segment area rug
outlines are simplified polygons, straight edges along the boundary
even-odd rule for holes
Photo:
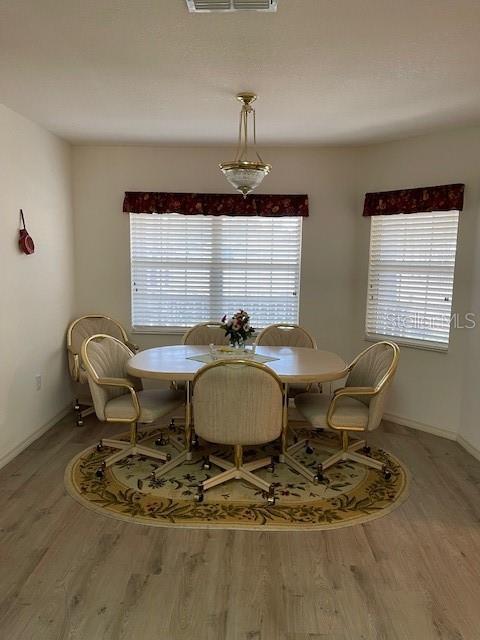
[[[408,472],[401,462],[388,452],[372,447],[372,456],[388,465],[392,472],[391,480],[385,480],[381,472],[350,461],[340,463],[325,472],[325,479],[317,484],[311,483],[284,464],[277,463],[273,472],[266,470],[255,472],[275,487],[276,504],[269,507],[261,491],[242,481],[233,481],[206,491],[203,504],[193,500],[198,483],[222,471],[213,465],[209,471],[203,468],[204,457],[210,454],[231,459],[231,449],[201,442],[190,461],[185,462],[154,483],[148,479],[150,472],[161,463],[145,457],[133,456],[108,468],[103,479],[96,478],[96,471],[103,459],[114,451],[106,448],[98,453],[94,445],[83,451],[70,462],[65,473],[65,484],[69,494],[83,505],[104,515],[140,524],[155,526],[266,530],[279,531],[332,529],[362,523],[386,515],[406,499],[408,491]],[[314,453],[308,453],[303,449],[295,455],[299,461],[314,469],[316,464],[338,448],[338,435],[328,432],[308,432]],[[173,438],[181,439],[181,431],[172,432],[167,427],[150,430],[140,434],[145,445],[155,447],[154,441],[162,433],[169,436],[170,444],[161,448],[174,457],[176,452],[170,443]],[[278,443],[247,448],[244,452],[245,461],[268,455],[279,456]],[[296,430],[301,438],[308,433],[297,423]],[[144,480],[142,491],[137,490],[138,479]],[[128,440],[128,433],[120,437]]]

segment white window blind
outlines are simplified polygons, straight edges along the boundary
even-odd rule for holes
[[[449,340],[458,221],[458,211],[447,211],[397,215],[375,216],[371,217],[371,232],[366,324],[367,337],[393,336],[404,343],[447,350]]]
[[[253,326],[258,329],[275,322],[298,323],[298,316],[302,218],[298,217],[267,218],[263,217],[240,217],[167,214],[130,214],[132,297],[132,324],[135,329],[153,330],[160,327],[187,327],[203,321],[219,321],[224,314],[232,314],[241,307],[249,312]]]

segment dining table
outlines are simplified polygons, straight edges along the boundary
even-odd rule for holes
[[[238,351],[238,359],[247,357],[265,364],[279,377],[284,386],[284,406],[282,432],[282,451],[279,461],[291,463],[290,455],[286,461],[288,418],[288,385],[331,382],[345,377],[348,373],[346,363],[341,356],[333,352],[310,348],[282,346],[256,346],[255,353]],[[192,456],[192,411],[191,407],[192,383],[198,371],[208,363],[222,357],[220,350],[215,357],[212,353],[212,345],[175,345],[157,347],[144,350],[131,357],[127,364],[127,371],[131,375],[139,378],[185,384],[186,398],[185,425],[185,450],[167,465],[177,464],[182,459],[190,460]]]

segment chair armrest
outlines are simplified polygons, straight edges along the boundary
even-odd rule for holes
[[[338,400],[343,396],[372,396],[377,394],[379,390],[372,387],[344,387],[335,390],[327,412],[326,420],[329,427],[333,429],[342,430],[362,431],[364,430],[355,425],[338,425],[333,420],[333,415],[335,411]]]
[[[138,353],[140,349],[138,345],[131,342],[132,341],[127,340],[125,343],[128,348],[134,353]]]
[[[109,377],[103,377],[95,380],[97,384],[105,386],[116,386],[130,388],[134,388],[132,381],[127,378]]]
[[[99,378],[95,381],[99,386],[120,387],[125,388],[129,391],[131,396],[134,409],[136,413],[134,420],[135,422],[139,419],[141,414],[141,410],[138,398],[137,393],[132,383],[129,379],[125,378],[113,378],[107,377],[105,378]]]
[[[377,388],[371,387],[341,387],[343,388],[336,389],[333,394],[334,398],[341,396],[352,396],[356,395],[369,396],[374,395],[379,392]]]

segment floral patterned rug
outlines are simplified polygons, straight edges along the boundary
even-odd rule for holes
[[[341,462],[326,471],[324,481],[314,485],[284,464],[277,463],[273,472],[264,469],[254,472],[275,486],[276,504],[269,506],[260,490],[242,481],[233,481],[208,490],[202,503],[194,501],[197,486],[200,482],[222,471],[213,465],[208,471],[203,468],[205,455],[212,454],[232,460],[231,448],[201,442],[190,461],[186,461],[155,482],[149,479],[150,472],[162,463],[142,456],[130,457],[108,468],[103,479],[97,478],[96,471],[103,459],[114,451],[107,448],[99,452],[92,446],[77,455],[69,464],[65,473],[65,485],[70,494],[85,506],[105,515],[141,524],[159,526],[205,527],[229,529],[284,530],[310,530],[336,528],[365,522],[387,514],[407,498],[408,472],[399,460],[383,450],[372,448],[371,456],[386,463],[392,471],[391,480],[385,480],[381,472],[350,461]],[[308,434],[314,452],[309,454],[303,449],[295,455],[298,460],[314,470],[319,462],[339,448],[338,435],[328,432],[307,432],[302,429],[301,423],[296,423],[295,429],[300,438]],[[176,455],[176,450],[171,444],[172,438],[181,441],[181,430],[171,431],[165,426],[140,433],[143,445],[155,447],[155,439],[162,433],[170,438],[170,443],[162,447],[163,451]],[[244,461],[268,455],[279,456],[279,443],[245,448]],[[142,491],[137,488],[139,479],[144,480]],[[122,438],[128,439],[128,434],[123,434]]]

